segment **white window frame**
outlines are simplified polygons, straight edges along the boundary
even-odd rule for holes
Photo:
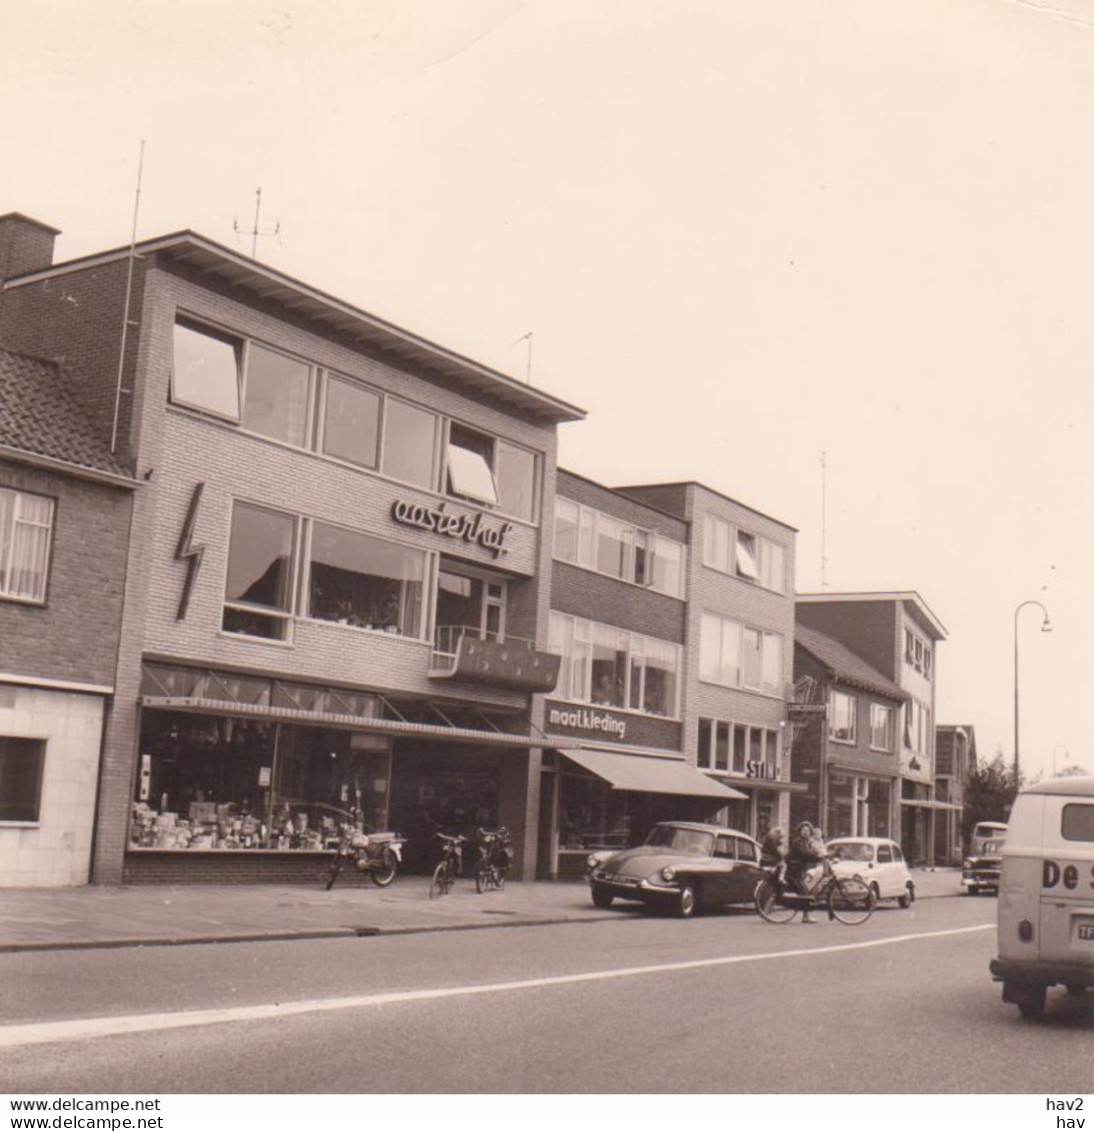
[[[703,609],[700,618],[700,659],[699,676],[700,682],[739,689],[758,694],[782,698],[784,689],[783,666],[786,660],[785,639],[783,635]],[[745,635],[749,632],[757,633],[760,644],[759,669],[759,683],[754,685],[745,681]],[[704,672],[702,662],[705,634],[716,626],[718,634],[718,656],[715,673]],[[736,680],[724,678],[727,667],[725,662],[727,634],[735,638],[737,655]],[[779,655],[778,671],[775,679],[767,679],[771,667],[768,657],[768,649],[776,647],[771,641],[778,641]]]
[[[576,541],[574,557],[568,559],[558,554],[557,527],[552,533],[553,556],[555,560],[578,566],[593,573],[681,600],[685,600],[687,563],[687,546],[654,530],[642,527],[617,517],[560,496],[556,500],[556,524],[558,517],[558,503],[564,503],[569,508],[576,508]],[[623,575],[599,569],[596,563],[601,519],[621,527]],[[679,550],[680,560],[677,591],[657,585],[656,564],[659,546],[663,543],[675,546]],[[644,577],[638,577],[636,550],[643,538],[645,554]]]
[[[624,684],[622,698],[624,706],[600,705],[600,709],[641,715],[648,718],[679,721],[683,676],[683,650],[681,645],[610,625],[551,610],[549,616],[553,630],[550,635],[560,636],[564,642],[561,650],[555,645],[549,645],[548,650],[562,656],[562,670],[570,670],[570,687],[556,687],[555,696],[570,702],[592,704],[592,662],[594,637],[597,628],[627,637]],[[663,714],[629,706],[631,702],[634,660],[640,660],[639,685],[644,697],[646,671],[647,641],[659,648],[672,648],[676,657],[674,697],[670,712]],[[569,657],[565,652],[565,641],[573,646]],[[578,653],[583,652],[583,657],[579,662]]]
[[[7,539],[3,540],[4,531],[0,529],[0,554],[4,557],[2,574],[5,580],[0,590],[0,600],[32,605],[42,606],[46,605],[52,561],[53,537],[56,514],[56,502],[53,498],[34,492],[28,492],[9,487],[1,487],[1,491],[12,496],[11,516]],[[44,562],[41,578],[40,591],[30,594],[15,591],[11,584],[15,554],[16,534],[20,525],[46,531]],[[41,522],[23,517],[24,502],[29,499],[48,504],[48,520]]]
[[[703,543],[702,562],[704,566],[740,580],[780,594],[786,594],[786,568],[787,548],[784,544],[708,512],[703,515]],[[755,574],[742,568],[742,551],[755,567]]]
[[[881,703],[870,702],[870,749],[878,752],[893,753],[895,745],[896,719],[896,713],[894,708]],[[879,744],[876,740],[879,729],[883,729],[885,744]],[[879,715],[884,717],[885,722],[883,728],[879,728],[877,720]]]
[[[829,706],[828,737],[830,741],[846,745],[854,746],[857,742],[857,696],[837,688],[831,688],[829,692]],[[837,703],[839,699],[847,700],[850,710],[850,716],[849,737],[837,737]]]

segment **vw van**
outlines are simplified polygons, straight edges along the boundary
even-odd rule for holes
[[[1045,1009],[1047,987],[1062,985],[1072,995],[1084,994],[1094,983],[1094,777],[1073,777],[1042,782],[1020,793],[1014,803],[1002,852],[1002,868],[997,918],[999,956],[990,963],[991,975],[1003,984],[1003,1001],[1016,1004],[1024,1017],[1038,1017]]]
[[[961,882],[969,895],[975,895],[982,891],[998,891],[1001,862],[1001,850],[1007,831],[1007,823],[992,821],[983,821],[976,824],[972,832],[969,855],[963,861]]]

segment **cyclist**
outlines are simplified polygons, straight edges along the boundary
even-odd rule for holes
[[[817,880],[816,871],[820,864],[828,855],[826,846],[819,830],[807,821],[802,821],[797,827],[791,840],[786,875],[788,884],[805,896],[809,895]],[[806,909],[803,915],[802,923],[811,923],[815,921]]]

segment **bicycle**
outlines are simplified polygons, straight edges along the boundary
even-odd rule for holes
[[[462,847],[468,838],[460,835],[450,836],[439,832],[433,835],[442,842],[442,858],[433,870],[428,897],[432,900],[447,895],[453,886],[456,878],[462,872]]]
[[[777,881],[773,870],[758,883],[754,895],[754,901],[758,914],[768,922],[778,924],[791,922],[798,913],[825,908],[829,917],[847,925],[859,925],[870,919],[876,902],[872,890],[859,878],[836,876],[829,859],[824,858],[822,877],[808,894],[789,888]]]
[[[476,870],[476,889],[480,895],[491,888],[502,890],[505,885],[508,868],[512,860],[513,853],[510,844],[510,835],[506,827],[501,827],[493,831],[480,828],[477,833],[478,860]]]

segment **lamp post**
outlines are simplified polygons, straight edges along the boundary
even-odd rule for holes
[[[1015,789],[1019,784],[1019,660],[1018,633],[1018,621],[1021,610],[1028,606],[1035,606],[1040,609],[1044,617],[1041,628],[1041,632],[1051,632],[1052,628],[1047,610],[1043,604],[1036,600],[1027,600],[1017,606],[1014,613],[1014,769]]]

